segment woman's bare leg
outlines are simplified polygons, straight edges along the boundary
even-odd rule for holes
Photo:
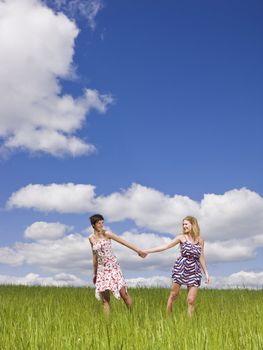
[[[198,291],[198,287],[192,286],[194,287],[188,287],[187,303],[188,305],[188,315],[191,319],[195,308],[195,303]]]
[[[166,315],[169,316],[172,312],[174,302],[175,302],[179,295],[181,285],[177,284],[178,283],[173,283],[171,289],[169,297],[167,302]]]
[[[101,294],[101,298],[102,298],[104,314],[108,317],[110,313],[110,291],[108,290],[105,291],[100,293]]]
[[[123,300],[125,303],[128,309],[131,309],[132,304],[132,300],[125,287],[123,286],[120,290],[120,295]]]

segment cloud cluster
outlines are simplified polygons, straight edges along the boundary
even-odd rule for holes
[[[197,216],[205,239],[205,253],[208,264],[213,263],[250,260],[255,258],[258,248],[263,247],[263,198],[256,193],[244,188],[242,189],[229,191],[222,195],[208,194],[199,202],[193,200],[187,197],[177,196],[169,196],[154,189],[135,184],[126,190],[104,196],[96,196],[95,187],[91,185],[69,184],[52,184],[50,185],[29,185],[12,194],[7,203],[10,209],[15,207],[64,213],[102,212],[110,222],[130,219],[134,221],[137,226],[136,230],[123,232],[120,236],[142,249],[162,245],[169,242],[181,229],[181,221],[184,216],[189,214]],[[77,233],[68,234],[69,228],[63,224],[38,222],[26,229],[26,236],[36,241],[29,243],[18,242],[12,247],[3,247],[0,262],[12,265],[36,265],[45,270],[56,273],[66,272],[86,274],[92,271],[92,259],[88,239]],[[119,244],[113,242],[114,250],[123,268],[128,274],[132,271],[136,271],[169,275],[172,265],[179,254],[179,248],[173,248],[162,253],[152,254],[144,260],[140,259],[136,254]],[[164,236],[159,233],[169,232],[170,236]],[[143,228],[139,234],[138,227]],[[150,232],[145,233],[145,229]]]
[[[61,213],[72,213],[99,212],[103,213],[109,222],[114,222],[128,219],[133,220],[138,227],[142,227],[159,232],[176,233],[180,232],[182,218],[187,215],[193,215],[198,218],[204,237],[211,241],[250,237],[263,234],[263,198],[258,194],[245,188],[231,190],[221,195],[215,194],[206,194],[203,199],[199,202],[185,196],[170,196],[154,189],[137,184],[133,184],[130,188],[104,196],[96,196],[94,186],[88,185],[71,184],[29,185],[13,193],[6,204],[8,208],[26,208],[44,211],[55,211]]]
[[[16,266],[28,265],[40,267],[43,271],[55,273],[70,273],[86,275],[90,275],[92,271],[92,259],[91,248],[88,239],[82,235],[77,233],[73,233],[67,234],[70,229],[68,226],[58,223],[35,222],[24,231],[29,233],[31,239],[36,240],[32,242],[17,242],[11,247],[4,247],[0,248],[0,262],[7,265]],[[149,254],[146,259],[141,259],[135,252],[113,241],[112,244],[114,253],[117,257],[125,274],[129,275],[135,271],[139,272],[143,275],[146,272],[152,274],[160,273],[166,276],[169,276],[174,262],[179,255],[179,246],[170,249],[160,253]],[[257,248],[263,246],[263,235],[247,239],[209,242],[205,243],[205,255],[208,264],[213,263],[236,261],[242,261],[254,258]],[[158,235],[153,233],[142,233],[126,231],[119,236],[142,250],[152,247],[163,245],[169,243],[172,238]]]
[[[212,282],[209,286],[202,283],[201,287],[202,286],[207,288],[218,289],[247,288],[250,289],[263,289],[263,272],[258,272],[250,271],[246,272],[244,271],[240,271],[225,277],[212,277]],[[160,287],[169,288],[171,285],[171,279],[166,277],[160,276],[152,276],[154,277],[145,278],[139,277],[141,278],[129,279],[127,281],[129,287]]]
[[[30,238],[36,240],[32,242],[17,242],[11,247],[4,247],[0,248],[0,263],[13,266],[21,266],[23,265],[36,266],[47,272],[58,273],[73,273],[87,275],[91,274],[92,270],[92,257],[90,244],[88,238],[78,233],[72,234],[64,234],[69,230],[68,226],[58,223],[35,222],[24,231],[30,234]],[[135,270],[141,271],[148,270],[155,270],[157,263],[159,268],[166,269],[174,259],[175,252],[171,251],[164,257],[159,256],[156,260],[150,258],[143,260],[134,252],[119,244],[113,241],[113,249],[119,260],[123,269],[128,272]],[[144,250],[152,244],[154,245],[163,244],[171,239],[152,234],[138,234],[126,232],[120,236]],[[54,236],[61,236],[56,238]]]
[[[8,201],[7,206],[10,208],[18,207],[23,208],[30,208],[46,212],[55,211],[62,213],[82,213],[94,210],[93,209],[93,203],[95,186],[89,185],[85,185],[79,184],[77,185],[70,183],[61,185],[59,184],[53,184],[45,186],[41,185],[29,185],[12,194]]]
[[[67,287],[69,286],[72,287],[77,287],[88,286],[87,282],[71,274],[58,274],[51,277],[42,277],[34,273],[30,273],[23,277],[10,276],[4,275],[0,275],[0,284],[5,285],[18,285],[35,286],[37,285],[44,286]]]
[[[31,243],[17,242],[10,251],[10,260],[15,259],[16,255],[24,258],[20,260],[20,265],[24,264],[34,266],[39,266],[42,270],[57,273],[78,273],[87,274],[91,271],[92,265],[92,259],[90,251],[90,245],[88,239],[79,234],[69,234],[59,239],[53,240],[36,241]]]
[[[51,277],[42,277],[34,273],[30,273],[23,277],[0,275],[0,284],[25,285],[30,286],[34,286],[38,285],[43,286],[50,286],[63,287],[67,286],[74,287],[78,287],[91,286],[91,284],[84,280],[74,275],[65,273],[57,274]],[[209,287],[210,288],[222,289],[239,288],[262,289],[263,285],[263,272],[256,272],[252,271],[248,272],[240,271],[226,277],[212,278],[213,282]],[[126,280],[128,287],[138,288],[143,287],[147,287],[149,288],[154,287],[169,288],[171,285],[171,278],[160,276],[153,276],[148,278],[138,277],[140,278],[128,279]]]
[[[111,96],[100,94],[97,90],[85,89],[82,96],[75,98],[68,94],[64,94],[59,80],[74,77],[73,59],[74,49],[74,43],[79,31],[74,22],[69,20],[63,13],[56,14],[39,0],[11,0],[0,2],[0,104],[1,113],[0,120],[0,136],[2,140],[1,153],[19,149],[34,152],[42,152],[57,156],[69,155],[76,156],[93,152],[96,148],[74,135],[83,125],[87,115],[92,108],[101,113],[105,113],[107,107],[112,101]]]
[[[226,277],[213,278],[213,286],[214,288],[225,289],[236,287],[237,288],[247,288],[262,289],[263,287],[263,271],[259,272],[249,271],[240,271],[235,273],[234,273]]]
[[[66,232],[70,231],[72,227],[65,225],[58,222],[54,223],[42,222],[36,222],[26,228],[25,233],[24,231],[24,236],[33,240],[55,240],[60,238],[64,236]]]

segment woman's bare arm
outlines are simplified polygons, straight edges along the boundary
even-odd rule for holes
[[[210,282],[210,278],[209,276],[207,267],[204,254],[204,243],[203,239],[200,239],[201,248],[200,263],[205,274],[206,278],[206,283],[209,283]]]
[[[160,252],[171,248],[178,244],[178,243],[182,243],[182,235],[181,235],[177,237],[170,242],[166,244],[153,248],[145,250],[145,251],[147,254],[150,253]]]
[[[111,239],[119,243],[136,252],[139,256],[144,257],[146,256],[146,254],[135,246],[122,238],[111,232],[104,232],[104,235],[109,239]]]
[[[96,283],[97,269],[97,256],[96,252],[94,252],[93,248],[93,244],[91,238],[89,238],[89,239],[91,246],[92,253],[93,259],[93,281],[94,285]]]

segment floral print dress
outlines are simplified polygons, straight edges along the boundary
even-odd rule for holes
[[[111,290],[115,298],[120,299],[120,290],[123,286],[127,286],[125,281],[118,262],[116,256],[113,255],[111,244],[111,240],[103,238],[93,241],[93,250],[97,256],[97,272],[95,288],[95,295],[98,300],[100,300],[100,293],[107,290]]]

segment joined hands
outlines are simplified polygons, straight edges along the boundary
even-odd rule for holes
[[[140,250],[139,249],[138,254],[141,258],[145,258],[148,254],[145,252]]]

